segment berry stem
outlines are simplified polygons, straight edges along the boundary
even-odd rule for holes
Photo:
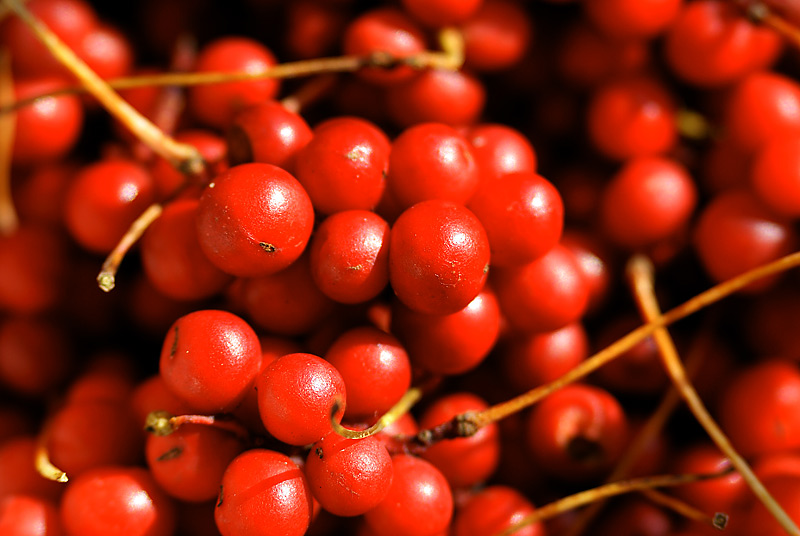
[[[45,25],[37,18],[18,0],[3,0],[4,4],[18,15],[48,49],[53,56],[77,78],[85,89],[90,93],[113,115],[136,135],[141,140],[181,171],[191,174],[199,174],[204,168],[203,160],[196,148],[190,145],[179,143],[165,134],[161,130],[118,95],[110,86],[95,73]]]
[[[105,260],[103,264],[100,272],[96,278],[99,286],[103,291],[108,292],[112,290],[115,286],[115,277],[121,263],[127,253],[131,248],[139,239],[149,226],[160,216],[163,211],[163,205],[160,203],[154,203],[147,208],[133,223]]]
[[[334,417],[341,408],[341,404],[337,401],[331,412],[331,423],[335,432],[344,437],[350,439],[360,439],[374,435],[409,411],[414,404],[421,398],[422,392],[420,388],[413,387],[409,389],[397,403],[382,416],[378,420],[375,424],[368,428],[363,430],[353,430],[346,428],[336,421]]]
[[[730,459],[732,467],[736,469],[754,493],[775,518],[787,533],[795,536],[800,535],[800,530],[769,493],[744,459],[738,453],[707,410],[687,376],[672,339],[665,327],[657,327],[653,333],[653,337],[657,344],[660,356],[670,378],[695,417],[719,449]],[[652,322],[662,318],[654,288],[654,268],[648,258],[636,255],[628,262],[627,271],[634,289],[634,295],[643,316],[647,321]]]
[[[714,135],[712,127],[703,115],[693,110],[682,108],[677,113],[676,121],[678,130],[681,135],[686,138],[699,141],[705,140]]]
[[[683,501],[655,489],[647,489],[640,492],[651,501],[659,505],[669,509],[688,519],[710,526],[719,530],[723,530],[727,525],[729,518],[727,514],[718,512],[711,516],[703,512]]]
[[[539,508],[508,529],[502,532],[499,536],[510,536],[520,529],[540,521],[553,517],[562,513],[599,500],[626,493],[664,487],[676,486],[721,477],[731,472],[731,468],[726,468],[721,471],[712,473],[650,476],[609,483],[565,497]]]
[[[475,431],[481,427],[504,418],[530,406],[551,393],[586,376],[606,363],[614,359],[637,344],[658,329],[671,324],[692,314],[738,291],[756,281],[800,265],[800,252],[796,252],[748,271],[721,283],[701,293],[643,325],[635,329],[578,365],[560,378],[548,384],[540,386],[509,400],[472,415],[470,419]],[[456,418],[448,423],[451,435],[458,429]],[[446,437],[461,437],[454,434]]]
[[[316,77],[305,84],[292,94],[282,99],[280,102],[286,109],[294,113],[299,113],[310,104],[318,100],[327,93],[335,86],[337,79],[335,74],[330,73]]]
[[[46,446],[47,440],[49,433],[49,427],[46,422],[44,426],[39,434],[34,454],[34,466],[37,472],[44,478],[54,481],[64,483],[68,482],[68,477],[66,473],[51,463],[48,450]]]
[[[231,433],[239,439],[245,441],[249,440],[250,435],[246,428],[237,421],[232,418],[209,415],[182,415],[174,416],[167,412],[162,410],[158,410],[149,413],[146,418],[144,429],[149,432],[157,436],[165,436],[171,434],[185,424],[197,424],[207,426],[211,426]]]
[[[620,480],[627,477],[636,462],[640,457],[650,440],[658,435],[681,400],[680,395],[675,387],[670,387],[655,410],[643,425],[630,444],[617,465],[607,479],[606,483]],[[565,536],[578,536],[583,533],[604,506],[605,501],[597,501],[582,511],[571,525]],[[694,376],[710,346],[711,338],[703,333],[691,348],[687,362],[687,371],[690,376]]]
[[[770,28],[790,42],[796,48],[800,49],[800,28],[779,15],[774,13],[765,3],[758,1],[747,3],[745,9],[749,18],[758,23]]]
[[[17,228],[19,224],[18,218],[13,201],[11,183],[11,174],[12,154],[14,142],[15,116],[10,114],[0,116],[0,234],[7,235],[12,234]],[[0,106],[14,101],[14,93],[10,55],[7,50],[0,50]]]

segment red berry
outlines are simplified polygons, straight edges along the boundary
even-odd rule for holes
[[[686,3],[677,18],[666,32],[664,54],[669,66],[681,79],[694,85],[706,87],[716,87],[732,83],[751,72],[767,66],[774,61],[781,49],[780,37],[770,29],[749,23],[737,6],[723,0],[700,0]]]
[[[561,245],[556,245],[542,257],[530,263],[518,267],[500,268],[493,272],[493,282],[501,310],[511,326],[516,329],[539,332],[556,330],[581,318],[588,304],[589,290],[582,270],[571,251]]]
[[[527,423],[528,444],[535,461],[549,474],[565,479],[582,481],[602,476],[618,461],[627,443],[628,433],[628,423],[621,405],[611,394],[599,388],[582,384],[571,384],[550,395],[533,408]]]
[[[470,303],[481,290],[487,278],[489,258],[489,245],[486,233],[479,221],[471,212],[461,205],[441,200],[430,200],[416,204],[402,213],[392,228],[389,255],[389,276],[391,285],[398,298],[415,311],[430,314],[448,314],[458,311]]]
[[[505,0],[484,0],[476,13],[467,20],[461,27],[464,39],[465,51],[465,66],[478,71],[493,71],[510,68],[521,61],[527,51],[532,38],[533,28],[528,16],[519,4]]]
[[[639,76],[614,80],[599,88],[592,97],[587,111],[588,131],[590,138],[596,149],[606,156],[618,160],[624,160],[632,157],[654,155],[666,152],[675,144],[677,133],[675,119],[677,110],[672,97],[661,84],[652,78]]]
[[[160,373],[170,390],[200,412],[219,413],[232,410],[242,401],[260,368],[261,350],[257,335],[245,321],[229,312],[218,310],[200,310],[179,318],[169,330],[162,347],[160,361]]]
[[[61,325],[44,319],[20,317],[11,317],[0,323],[0,382],[14,392],[29,397],[46,395],[61,384],[71,370],[72,353],[70,347],[71,341]]]
[[[683,6],[683,0],[588,0],[583,3],[588,19],[602,31],[612,37],[620,39],[633,38],[651,38],[659,34],[668,28],[678,16]]]
[[[464,135],[472,147],[472,152],[481,173],[481,181],[487,182],[511,173],[522,172],[535,172],[537,160],[536,154],[530,142],[520,131],[505,125],[494,123],[482,123],[469,128]]]
[[[303,353],[296,353],[283,356],[270,363],[259,376],[256,384],[260,414],[267,431],[281,441],[294,445],[305,445],[319,440],[332,431],[332,411],[337,404],[339,408],[334,417],[340,421],[343,415],[346,404],[345,384],[341,375],[332,364],[315,355]]]
[[[453,128],[440,123],[424,123],[407,129],[396,138],[392,144],[389,165],[388,185],[393,197],[402,207],[407,208],[419,202],[434,199],[440,199],[465,204],[471,199],[478,187],[480,180],[480,171],[469,142]]]
[[[304,469],[311,490],[315,498],[326,511],[338,516],[354,516],[363,514],[377,505],[386,497],[393,479],[393,467],[392,460],[384,444],[374,437],[359,439],[347,439],[335,433],[331,433],[312,445],[307,457]]]
[[[707,204],[701,213],[694,230],[694,244],[698,254],[706,270],[715,281],[722,281],[765,263],[776,259],[791,252],[796,241],[795,234],[787,221],[774,216],[756,199],[750,193],[736,190],[719,194]],[[753,291],[766,288],[773,279],[759,281],[747,288]]]
[[[278,101],[268,100],[245,108],[235,115],[227,134],[227,140],[231,164],[236,165],[252,162],[258,162],[272,164],[292,172],[297,153],[312,139],[312,131],[304,119],[298,114],[289,110]]]
[[[363,56],[374,54],[388,54],[393,58],[403,59],[426,50],[426,41],[424,35],[418,25],[399,9],[392,7],[384,7],[371,10],[354,19],[345,29],[342,39],[342,48],[345,54]],[[369,68],[360,70],[357,74],[366,80],[383,85],[391,85],[415,77],[418,73],[408,66],[399,66],[393,69]]]
[[[388,285],[389,252],[388,254],[390,228],[388,223],[375,213],[364,210],[348,210],[331,215],[322,222],[311,238],[309,260],[313,279],[321,291],[330,298],[341,303],[363,303],[375,297]]]
[[[445,532],[451,521],[453,510],[453,498],[447,481],[438,469],[425,460],[409,455],[397,455],[392,458],[394,475],[390,489],[384,500],[365,514],[365,519],[376,536],[435,536]]]
[[[186,424],[166,436],[149,435],[146,442],[145,451],[148,466],[154,479],[163,490],[171,496],[183,501],[196,502],[210,501],[218,495],[221,481],[227,466],[244,448],[243,443],[231,433],[209,426],[197,424]]]
[[[332,344],[325,357],[341,374],[345,384],[347,395],[347,404],[345,414],[349,420],[360,418],[373,418],[382,415],[394,406],[411,386],[411,364],[404,348],[394,336],[372,327],[360,327],[345,332]]]
[[[485,181],[468,205],[481,222],[488,236],[491,252],[490,262],[494,266],[522,265],[543,256],[560,241],[564,221],[564,209],[561,197],[557,189],[546,179],[532,172],[521,172],[507,175],[492,181]]]
[[[441,441],[428,447],[421,456],[439,469],[453,488],[468,488],[485,481],[492,476],[499,462],[501,449],[499,432],[496,423],[481,427],[473,436]],[[470,393],[462,392],[454,392],[435,400],[425,411],[418,422],[421,429],[430,429],[449,421],[458,415],[468,412],[480,412],[490,407],[484,400]]]
[[[771,453],[800,447],[800,415],[796,410],[800,401],[800,370],[796,364],[783,359],[771,359],[759,362],[739,372],[725,388],[723,392],[719,410],[721,424],[733,444],[742,455],[747,456]]]
[[[308,193],[316,210],[324,214],[330,214],[341,211],[355,209],[371,210],[378,204],[385,186],[385,177],[388,169],[390,145],[387,137],[378,127],[367,121],[353,117],[339,117],[322,122],[314,128],[312,139],[296,154],[295,175]]]
[[[694,210],[697,200],[697,190],[693,180],[684,167],[672,160],[659,157],[641,157],[628,160],[605,187],[601,201],[601,222],[606,233],[614,244],[633,249],[644,247],[674,236],[686,226]]]
[[[84,167],[74,179],[69,189],[65,202],[65,224],[72,237],[84,248],[97,253],[106,253],[112,250],[138,216],[155,200],[155,187],[152,179],[145,169],[135,162],[120,159],[100,161]]]
[[[746,493],[747,485],[738,472],[732,472],[725,476],[705,481],[688,484],[676,488],[675,492],[680,498],[704,511],[713,512],[730,512],[735,510],[741,497]],[[708,443],[701,443],[684,450],[677,455],[672,469],[676,474],[708,474],[721,471],[730,466],[730,462],[719,450],[715,445]]]
[[[141,241],[142,266],[150,282],[163,294],[177,300],[196,300],[213,296],[221,291],[232,280],[231,276],[222,271],[203,254],[198,241],[196,229],[196,218],[200,201],[193,199],[179,199],[166,206],[158,219],[149,226]]]
[[[213,176],[221,174],[228,169],[228,151],[224,138],[210,131],[198,129],[181,130],[173,136],[176,141],[191,145],[199,151],[206,164],[209,175]],[[158,199],[169,199],[178,192],[180,188],[187,184],[188,179],[186,175],[176,168],[164,158],[156,158],[151,164],[150,169],[158,194]]]
[[[51,501],[34,496],[20,495],[11,495],[0,500],[0,532],[6,536],[58,536],[62,534],[61,524],[56,506]]]
[[[208,125],[221,128],[227,127],[238,112],[246,107],[275,97],[279,88],[279,81],[275,79],[254,80],[195,86],[189,90],[189,107],[195,117]],[[199,53],[194,70],[198,72],[244,72],[255,74],[265,71],[277,63],[276,59],[270,50],[257,41],[242,37],[222,37],[206,45]]]
[[[500,312],[496,297],[489,287],[484,287],[474,299],[463,309],[454,313],[443,315],[433,315],[416,312],[397,301],[392,307],[391,329],[404,344],[414,365],[419,368],[438,374],[460,374],[476,367],[486,358],[497,340],[500,329]]]
[[[237,276],[252,277],[276,273],[293,263],[303,252],[311,235],[314,219],[313,208],[307,193],[296,179],[284,170],[270,164],[252,163],[233,167],[215,178],[205,189],[201,198],[197,216],[197,231],[202,250],[214,264],[224,271]]]
[[[41,226],[22,225],[14,232],[6,236],[0,236],[0,308],[7,312],[30,314],[42,312],[54,306],[63,292],[64,269],[67,264],[67,250],[63,239],[54,229]]]
[[[54,160],[64,156],[75,146],[81,133],[84,119],[84,115],[80,100],[75,95],[61,95],[42,98],[20,109],[16,114],[13,143],[12,160],[17,165],[29,165],[46,160]],[[14,86],[15,96],[17,100],[41,95],[66,86],[65,81],[54,78],[41,78],[17,81]]]
[[[800,133],[790,136],[773,138],[765,144],[757,154],[754,160],[750,179],[754,189],[760,200],[775,213],[787,217],[796,218],[800,216]]]
[[[135,467],[127,468],[108,466],[91,470],[71,480],[65,491],[60,508],[61,518],[66,533],[87,536],[106,536],[114,532],[131,536],[168,536],[174,533],[175,523],[174,505],[159,488],[145,469]]]
[[[217,527],[223,536],[301,536],[305,533],[311,519],[312,501],[307,481],[301,469],[286,455],[266,449],[251,449],[241,454],[231,462],[224,474],[215,511],[215,519]]]
[[[435,27],[441,27],[455,25],[463,22],[471,17],[481,5],[484,0],[402,0],[403,8],[416,19],[428,26]]]
[[[453,536],[481,536],[487,534],[498,534],[510,529],[526,517],[534,512],[535,506],[518,491],[510,487],[502,485],[494,485],[485,488],[470,496],[462,506],[457,511],[453,521]],[[544,536],[545,532],[542,523],[535,523],[514,531],[515,536]]]

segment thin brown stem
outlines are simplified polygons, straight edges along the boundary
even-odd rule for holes
[[[641,493],[651,501],[661,506],[671,510],[684,517],[693,521],[710,526],[716,529],[721,530],[725,529],[729,518],[727,514],[717,512],[713,516],[701,511],[693,506],[672,496],[655,489],[642,490]]]
[[[163,410],[150,412],[146,418],[144,428],[147,431],[157,436],[165,436],[174,432],[184,425],[189,424],[196,424],[206,426],[211,426],[229,432],[244,441],[249,440],[250,434],[244,426],[234,419],[229,417],[222,417],[211,415],[182,415],[174,416]]]
[[[0,115],[0,234],[7,235],[12,234],[17,228],[19,223],[12,196],[11,179],[12,156],[14,141],[14,136],[16,117],[12,114]],[[0,50],[0,106],[14,102],[14,90],[10,55],[7,50]]]
[[[534,404],[549,394],[584,377],[631,348],[659,328],[669,325],[694,313],[738,291],[756,281],[782,272],[800,265],[800,252],[796,252],[746,272],[721,283],[699,294],[660,316],[632,331],[572,369],[562,377],[548,384],[540,386],[509,400],[472,415],[471,419],[474,430],[513,414]],[[454,419],[449,433],[456,429],[456,424]]]
[[[732,467],[737,470],[756,496],[789,535],[800,536],[800,530],[759,480],[743,457],[736,451],[725,434],[711,416],[687,376],[669,332],[663,327],[658,327],[652,334],[657,344],[662,362],[670,378],[693,414],[712,440],[731,462]],[[641,256],[635,256],[630,261],[627,268],[634,290],[634,294],[643,316],[648,321],[655,321],[662,318],[659,305],[655,296],[653,266],[649,260]]]
[[[354,430],[346,428],[339,423],[334,417],[341,408],[340,403],[335,404],[331,414],[331,423],[335,432],[344,437],[350,439],[361,439],[373,435],[377,433],[394,422],[403,415],[408,412],[421,397],[422,393],[422,389],[414,387],[408,390],[394,406],[381,417],[378,420],[375,424],[368,428],[363,430]]]
[[[609,483],[562,498],[539,508],[516,524],[504,531],[497,536],[510,536],[520,529],[530,525],[558,515],[562,513],[599,500],[627,493],[656,488],[676,486],[720,477],[729,473],[731,469],[727,468],[722,471],[706,474],[690,474],[654,476],[637,478]]]
[[[18,0],[3,0],[4,4],[23,20],[54,57],[78,79],[83,87],[101,103],[106,110],[133,132],[136,137],[141,140],[180,170],[189,174],[200,174],[204,167],[204,163],[197,149],[190,145],[180,143],[168,136],[123,99],[103,80],[95,73],[56,35],[36,17]]]
[[[98,286],[105,292],[111,291],[115,286],[115,282],[116,274],[126,254],[139,239],[151,224],[160,216],[163,211],[163,205],[160,203],[154,203],[147,208],[133,223],[103,263],[101,270],[97,277]]]
[[[800,29],[796,25],[777,14],[764,3],[759,1],[748,3],[745,7],[746,13],[752,20],[773,30],[784,38],[796,48],[800,50]]]
[[[299,113],[304,109],[321,98],[333,88],[337,81],[336,75],[332,73],[328,73],[314,78],[302,86],[292,94],[280,100],[281,105],[288,110],[294,113]]]

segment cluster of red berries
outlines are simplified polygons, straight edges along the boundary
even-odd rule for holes
[[[698,322],[679,325],[674,334],[695,388],[743,460],[732,463],[670,395],[663,338],[643,336],[607,364],[543,397],[535,406],[493,413],[505,400],[552,385],[643,322],[631,302],[623,263],[634,254],[652,259],[664,308],[795,251],[800,207],[800,9],[788,0],[406,0],[394,3],[327,0],[214,2],[190,0],[143,1],[140,24],[126,8],[78,0],[0,1],[0,245],[0,534],[14,536],[320,535],[350,533],[368,536],[618,535],[695,536],[712,533],[715,512],[728,514],[733,536],[793,534],[800,519],[800,288],[792,274],[761,278]],[[700,475],[705,481],[613,500],[600,514],[558,506],[547,520],[540,506],[605,482],[652,475]],[[79,58],[65,58],[42,44],[37,20]],[[95,287],[100,269],[118,274],[118,289],[106,294]],[[780,518],[740,465],[745,463],[788,518]],[[124,100],[109,104],[96,91],[116,87]],[[81,61],[101,80],[93,83],[74,70]],[[136,129],[144,116],[155,125],[149,138]]]

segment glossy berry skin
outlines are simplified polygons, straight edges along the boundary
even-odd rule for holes
[[[402,0],[402,5],[405,11],[413,17],[427,26],[437,28],[447,26],[456,25],[465,21],[471,17],[481,5],[483,0],[434,0],[430,1],[422,0]]]
[[[748,192],[736,190],[719,194],[701,212],[693,233],[694,246],[706,270],[715,281],[722,281],[791,252],[796,241],[796,235],[785,219],[776,217]],[[757,282],[747,288],[752,291],[763,289],[773,280],[768,279]]]
[[[601,201],[600,216],[604,231],[614,244],[631,249],[640,248],[674,236],[687,225],[697,202],[697,189],[692,178],[684,167],[673,160],[661,157],[641,157],[628,160],[605,187]]]
[[[160,217],[150,225],[142,238],[141,245],[142,265],[149,281],[164,295],[177,300],[196,300],[210,297],[222,291],[232,278],[212,263],[203,253],[200,247],[196,231],[196,218],[200,201],[195,199],[178,199],[165,207]]]
[[[558,379],[588,357],[589,353],[589,343],[587,334],[581,323],[575,322],[553,331],[538,333],[529,333],[519,334],[511,338],[503,348],[502,361],[505,378],[521,392],[526,391]]]
[[[781,48],[779,36],[771,30],[751,23],[742,15],[737,6],[721,0],[702,0],[693,2],[687,2],[665,35],[664,56],[671,70],[687,83],[702,87],[720,87],[736,81],[750,72],[766,67],[776,58]]]
[[[229,156],[232,165],[255,162],[272,164],[292,172],[296,153],[307,144],[313,137],[311,129],[303,117],[287,108],[277,101],[267,100],[243,109],[235,115],[232,124],[227,132],[227,141]]]
[[[524,56],[532,39],[533,29],[528,17],[518,4],[505,0],[484,0],[475,14],[461,26],[465,47],[465,64],[468,69],[484,72],[506,69],[518,63]]]
[[[257,326],[277,335],[297,335],[309,333],[335,311],[335,303],[318,288],[313,279],[308,255],[304,255],[288,267],[274,274],[238,281],[241,303],[247,313],[249,319]]]
[[[407,127],[420,123],[436,122],[458,127],[475,123],[483,111],[486,100],[486,91],[481,81],[470,74],[460,70],[426,69],[410,80],[390,87],[386,93],[388,111],[391,118],[398,126]]]
[[[201,129],[190,129],[177,132],[174,136],[176,141],[194,146],[200,153],[205,162],[209,175],[214,176],[221,174],[228,169],[228,149],[224,138],[209,130]],[[187,175],[182,173],[164,158],[155,158],[150,167],[150,172],[155,183],[159,200],[169,199],[187,184]]]
[[[560,240],[564,222],[564,209],[561,197],[555,186],[543,177],[531,172],[521,172],[508,175],[493,181],[485,181],[468,205],[481,222],[488,236],[491,252],[490,262],[494,266],[522,265],[541,257],[556,245]]]
[[[54,160],[67,154],[77,142],[83,126],[84,114],[79,98],[73,95],[61,95],[39,99],[33,103],[20,109],[16,114],[16,119],[11,160],[18,165],[29,165],[46,160]],[[68,83],[56,78],[40,78],[17,81],[14,85],[15,98],[19,100],[44,94],[64,87]]]
[[[492,423],[479,429],[473,436],[441,441],[427,448],[421,456],[439,469],[448,481],[452,488],[467,488],[487,480],[494,472],[499,462],[501,449],[499,431],[496,424]],[[451,420],[454,416],[469,412],[479,412],[490,407],[483,399],[467,392],[455,392],[443,396],[432,403],[421,416],[419,423],[420,429],[430,429]]]
[[[312,500],[307,481],[301,469],[286,455],[266,449],[250,449],[233,460],[225,472],[215,510],[215,522],[222,536],[302,536],[310,523],[312,508]]]
[[[389,491],[393,477],[393,467],[392,460],[384,444],[375,437],[369,437],[361,439],[347,439],[335,433],[331,433],[312,445],[307,457],[304,469],[312,493],[323,508],[334,515],[346,517],[360,515],[374,507],[384,499]]]
[[[589,292],[585,277],[572,252],[562,245],[557,245],[542,257],[530,263],[518,267],[498,268],[494,273],[492,282],[497,295],[501,310],[510,326],[518,330],[536,332],[542,332],[556,330],[581,318],[588,304]]]
[[[677,135],[675,120],[677,110],[670,94],[663,86],[654,79],[640,76],[620,79],[612,81],[599,88],[591,98],[587,111],[588,133],[595,148],[603,155],[616,160],[624,160],[632,157],[661,154],[670,149],[675,143]]]
[[[417,204],[403,212],[397,220],[391,230],[389,257],[389,275],[390,283],[397,297],[414,311],[430,314],[448,314],[458,311],[470,303],[484,286],[487,277],[489,258],[489,245],[486,233],[476,216],[462,205],[440,200],[429,200]]]
[[[181,317],[169,329],[162,348],[160,360],[160,373],[169,389],[199,412],[220,413],[232,410],[241,402],[260,369],[261,357],[260,343],[254,331],[243,319],[229,312],[218,310],[200,310]]]
[[[72,237],[83,247],[93,252],[104,253],[110,252],[135,220],[155,200],[155,189],[152,179],[145,169],[133,161],[121,160],[104,160],[84,167],[74,179],[67,193],[65,204],[65,224]]]
[[[346,395],[344,379],[334,366],[317,356],[305,353],[296,353],[283,356],[270,363],[259,376],[256,383],[259,411],[267,431],[279,440],[292,445],[305,445],[319,440],[332,431],[331,420],[332,410],[337,403],[340,409],[335,413],[335,418],[340,421],[346,406]]]
[[[800,447],[800,414],[796,411],[800,400],[800,370],[796,364],[790,361],[776,358],[761,361],[741,371],[725,386],[719,406],[720,423],[733,444],[743,456],[766,454],[793,449]]]
[[[518,172],[535,172],[537,160],[535,151],[530,142],[520,131],[506,125],[495,123],[484,123],[473,126],[466,130],[465,136],[471,145],[473,154],[481,174],[481,181],[488,182],[506,175]]]
[[[379,128],[370,122],[356,117],[339,117],[323,121],[313,129],[313,138],[296,154],[295,175],[308,193],[316,211],[326,214],[355,209],[372,210],[378,203],[385,187],[385,177],[388,170],[390,145],[388,138]]]
[[[66,535],[105,536],[112,534],[124,534],[134,536],[167,536],[172,535],[175,527],[175,515],[173,503],[158,487],[144,468],[105,466],[85,473],[71,480],[65,491],[60,507],[61,518]]]
[[[220,483],[227,466],[244,448],[242,442],[231,433],[214,427],[197,424],[185,424],[168,435],[162,436],[150,434],[146,440],[145,451],[147,463],[153,478],[164,491],[171,496],[180,500],[190,502],[201,502],[213,500],[219,492]]]
[[[777,214],[791,218],[797,218],[800,214],[800,133],[790,136],[775,138],[768,142],[757,154],[753,163],[750,179],[756,194],[763,203],[771,210]]]
[[[363,303],[377,296],[388,285],[389,247],[390,226],[385,220],[373,212],[365,210],[348,210],[331,215],[320,224],[311,239],[309,246],[309,261],[314,282],[325,295],[340,303]]]
[[[228,274],[250,277],[272,274],[286,268],[300,256],[309,240],[314,222],[313,208],[307,193],[296,179],[287,172],[271,164],[251,163],[233,167],[213,180],[206,188],[201,197],[197,217],[197,230],[201,248],[211,261]]]
[[[725,103],[724,112],[725,129],[729,136],[730,141],[739,151],[751,155],[755,154],[771,140],[795,136],[800,134],[800,84],[795,80],[777,73],[769,72],[755,72],[745,77],[733,87]]]
[[[513,488],[503,485],[494,485],[485,488],[470,496],[458,510],[453,521],[453,536],[479,536],[487,534],[498,534],[514,526],[527,516],[533,513],[535,509],[533,504],[518,491]],[[513,532],[517,536],[544,536],[545,532],[543,523],[535,523]]]
[[[224,129],[230,124],[235,114],[246,107],[275,97],[279,88],[279,81],[275,79],[254,80],[195,86],[190,89],[188,103],[193,115],[205,124]],[[222,37],[208,44],[199,51],[194,71],[199,72],[237,72],[258,73],[266,70],[278,63],[270,50],[257,41],[242,37]]]
[[[451,521],[453,512],[453,497],[447,481],[438,469],[425,460],[410,455],[403,454],[392,457],[394,475],[390,489],[384,500],[365,514],[365,520],[376,536],[434,536],[445,532]]]
[[[584,3],[584,9],[588,19],[597,27],[612,38],[622,39],[631,38],[647,38],[655,36],[666,30],[679,14],[684,4],[683,0],[649,0],[645,1],[615,0],[589,0]]]
[[[500,329],[500,311],[496,296],[487,285],[466,307],[459,311],[445,315],[430,315],[416,312],[397,301],[392,305],[391,330],[404,344],[414,365],[419,368],[438,374],[460,374],[476,367],[486,358],[497,340]]]
[[[528,444],[534,460],[549,474],[565,479],[581,481],[601,476],[613,466],[622,454],[627,443],[628,423],[620,403],[610,394],[602,389],[584,384],[571,384],[548,396],[533,408],[527,422],[527,434]]]
[[[411,365],[406,351],[395,337],[376,328],[363,326],[345,332],[335,340],[325,355],[325,359],[339,371],[344,381],[347,394],[347,403],[345,414],[349,420],[360,418],[372,418],[381,416],[400,400],[411,385]]]
[[[6,536],[58,536],[62,535],[61,524],[57,509],[53,502],[39,497],[27,495],[11,495],[0,500],[0,532]]]
[[[789,517],[796,523],[800,522],[800,477],[796,475],[785,475],[770,478],[763,483],[773,497],[782,507]],[[742,521],[742,534],[757,534],[767,536],[779,536],[786,533],[786,531],[760,501],[752,500],[747,506]]]
[[[472,198],[480,182],[480,172],[469,142],[452,127],[439,123],[424,123],[404,130],[392,143],[389,167],[388,185],[395,200],[404,208],[425,200],[438,199],[464,204]]]
[[[420,53],[426,49],[426,39],[421,29],[405,12],[393,7],[384,7],[371,10],[354,19],[345,29],[342,38],[342,48],[344,53],[349,55],[388,54],[395,58],[405,58]],[[365,68],[357,72],[359,76],[370,82],[382,85],[393,85],[414,77],[419,73],[407,66],[399,66],[388,70],[379,68]]]

